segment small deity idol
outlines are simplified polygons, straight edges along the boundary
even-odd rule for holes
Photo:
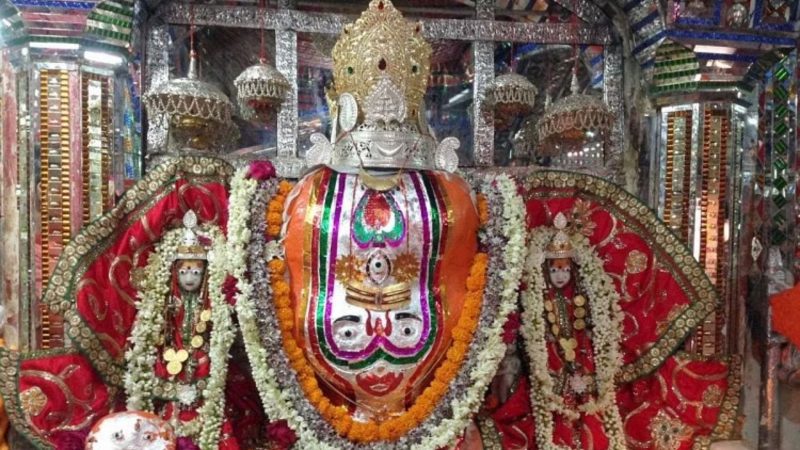
[[[593,412],[589,405],[596,403],[600,397],[596,375],[596,358],[593,345],[593,324],[591,318],[591,300],[585,290],[580,275],[580,267],[576,261],[576,251],[569,236],[566,217],[560,213],[554,219],[555,233],[544,250],[544,260],[541,268],[545,285],[542,293],[544,329],[542,342],[546,349],[546,361],[529,361],[530,365],[545,364],[553,387],[550,399],[554,405],[538,405],[528,406],[529,381],[522,376],[517,387],[507,394],[502,406],[492,413],[498,429],[504,437],[504,445],[512,446],[524,442],[537,442],[537,431],[553,433],[544,439],[550,440],[559,448],[585,448],[608,449],[607,424],[601,411]],[[502,401],[504,397],[501,392],[494,392],[495,396]],[[534,422],[543,418],[548,424],[538,424]],[[539,417],[531,412],[538,410],[544,410]]]
[[[545,335],[548,351],[548,368],[555,382],[556,394],[562,397],[566,407],[573,410],[593,399],[596,394],[594,373],[595,369],[589,313],[589,301],[580,288],[578,267],[574,260],[575,254],[570,238],[566,231],[566,217],[559,213],[554,222],[557,231],[545,251],[545,274],[548,288],[544,298],[544,312],[547,323]],[[594,434],[603,435],[601,422],[593,417],[582,417],[577,420],[570,420],[565,417],[556,417],[555,421],[554,440],[573,447],[584,447],[591,442]]]
[[[211,326],[211,312],[207,289],[207,251],[196,231],[197,219],[193,211],[189,211],[184,217],[184,234],[183,239],[176,252],[172,266],[171,291],[165,310],[166,326],[156,367],[156,375],[161,378],[184,383],[196,382],[208,376],[210,365],[208,354],[209,337]],[[192,414],[182,411],[177,414],[182,417]]]
[[[212,364],[210,347],[213,329],[217,326],[212,324],[212,306],[209,294],[209,257],[208,252],[213,234],[202,233],[198,228],[197,217],[193,211],[189,211],[184,215],[181,241],[175,249],[170,266],[170,288],[163,306],[163,329],[156,341],[156,360],[153,371],[157,381],[153,394],[155,411],[174,428],[178,436],[196,442],[203,429],[208,425],[202,413],[205,403],[210,401],[225,402],[219,448],[227,450],[237,449],[253,438],[257,438],[256,433],[244,432],[244,426],[234,432],[233,420],[247,420],[260,416],[256,406],[247,403],[248,385],[240,380],[242,375],[236,364],[229,364],[225,378],[231,382],[225,385],[223,390],[209,394],[207,388],[211,381],[211,368]]]

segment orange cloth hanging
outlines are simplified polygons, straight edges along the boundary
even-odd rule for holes
[[[794,345],[800,347],[800,283],[791,288],[783,291],[772,296],[770,300],[772,310],[773,324],[774,330],[782,334]]]

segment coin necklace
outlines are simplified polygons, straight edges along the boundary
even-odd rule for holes
[[[184,309],[184,318],[181,330],[181,337],[184,344],[189,342],[192,348],[196,350],[204,346],[205,341],[203,334],[208,330],[209,322],[211,318],[211,310],[207,308],[203,309],[198,316],[195,309],[199,295],[188,295],[182,302]],[[189,352],[185,349],[177,349],[169,347],[164,350],[163,357],[167,364],[167,372],[173,377],[184,371],[184,366],[189,357]]]
[[[580,294],[575,295],[573,299],[573,314],[574,320],[569,328],[561,326],[565,324],[570,324],[567,308],[567,298],[560,292],[556,293],[557,303],[550,298],[544,301],[544,307],[547,320],[550,325],[550,329],[553,335],[557,340],[562,350],[565,360],[569,363],[575,362],[576,352],[578,344],[573,332],[582,330],[586,328],[586,298]]]

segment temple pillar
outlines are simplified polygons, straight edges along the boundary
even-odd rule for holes
[[[0,294],[7,315],[1,331],[8,345],[23,350],[47,349],[64,345],[64,323],[60,317],[50,312],[40,300],[64,246],[78,233],[82,226],[101,216],[132,181],[141,177],[140,121],[136,96],[137,74],[129,69],[127,48],[120,48],[90,40],[93,24],[102,22],[103,6],[88,13],[84,38],[59,38],[34,34],[36,30],[0,46],[0,100],[4,108],[0,139],[0,232]],[[104,33],[104,39],[119,43],[117,34]]]

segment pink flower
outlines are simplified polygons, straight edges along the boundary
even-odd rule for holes
[[[247,175],[248,178],[256,180],[264,180],[272,178],[276,176],[276,170],[274,166],[271,162],[267,161],[252,161],[249,166],[249,169]]]
[[[222,291],[225,297],[227,303],[231,305],[235,305],[236,301],[236,296],[240,291],[237,286],[238,280],[234,277],[229,274],[226,278],[222,287]]]
[[[52,434],[50,439],[56,450],[83,450],[85,447],[85,442],[88,434],[88,430],[83,430],[79,431],[59,431]]]
[[[178,437],[176,445],[176,450],[200,450],[200,447],[196,444],[188,437]]]
[[[266,430],[267,438],[273,443],[276,448],[283,449],[288,449],[296,442],[297,438],[295,433],[288,425],[286,419],[268,423]]]
[[[516,338],[519,329],[521,325],[520,314],[517,312],[513,312],[509,314],[506,322],[503,327],[503,332],[502,337],[504,344],[509,344],[513,343]]]

